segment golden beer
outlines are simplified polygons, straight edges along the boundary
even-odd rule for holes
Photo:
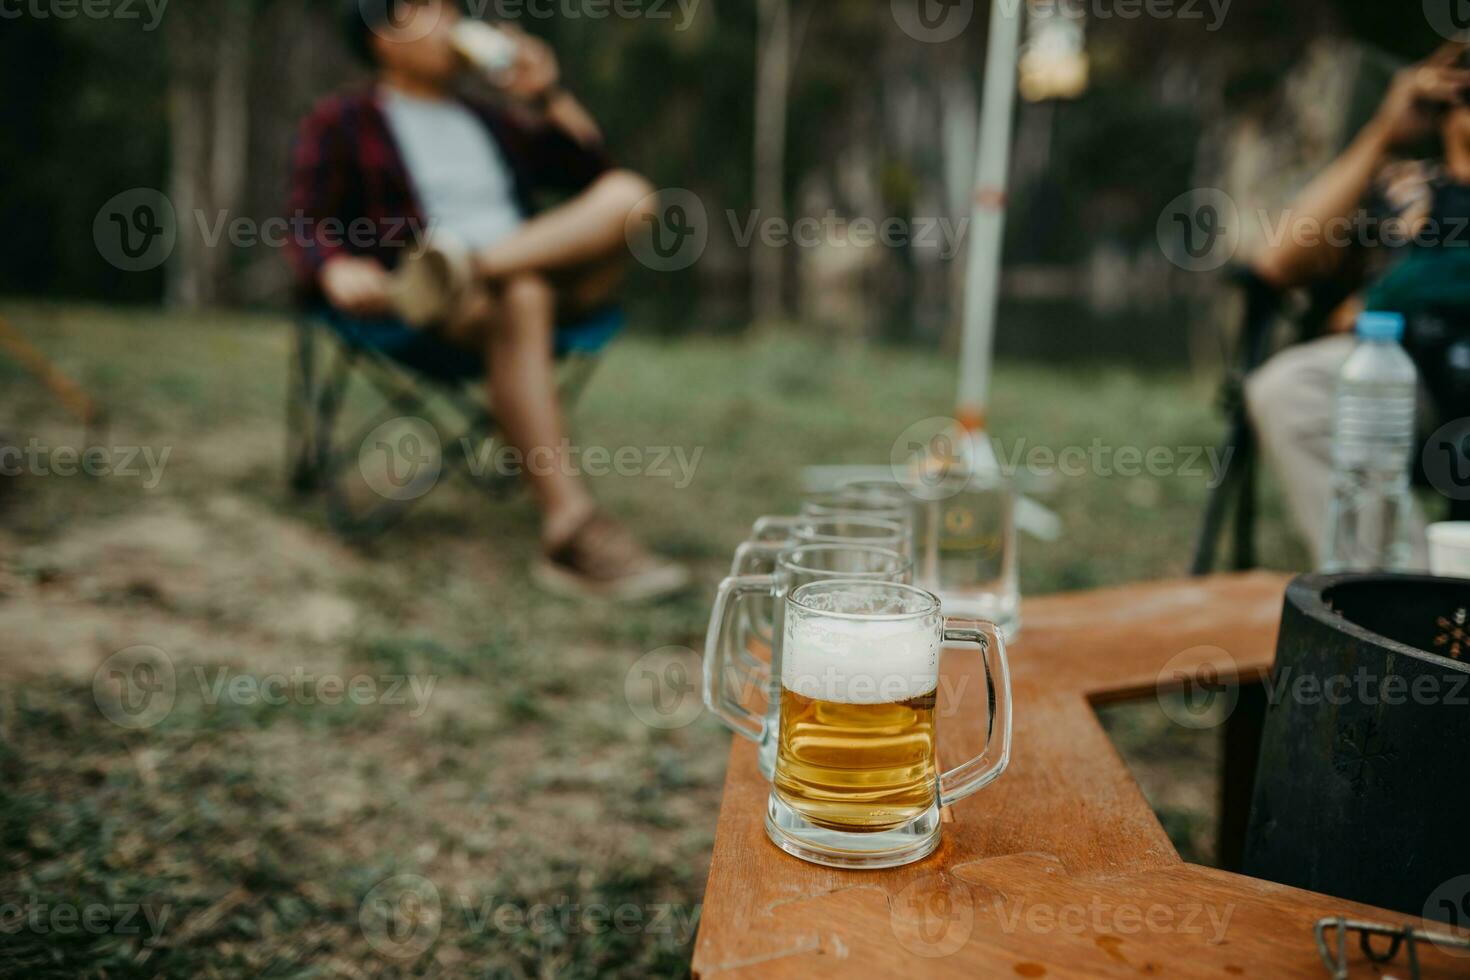
[[[934,852],[941,839],[941,808],[966,797],[998,776],[1008,763],[1011,727],[1009,680],[1002,634],[993,624],[945,618],[936,595],[901,583],[834,578],[805,584],[785,596],[778,691],[779,721],[774,778],[765,816],[766,835],[780,850],[803,860],[840,869],[902,867]],[[936,756],[936,705],[941,649],[945,643],[973,643],[982,651],[991,717],[982,753],[947,771],[939,769]]]
[[[836,830],[864,833],[888,830],[905,825],[925,813],[935,802],[936,782],[934,717],[936,701],[935,690],[905,700],[883,703],[842,703],[803,696],[783,686],[781,690],[780,723],[775,788],[786,804],[814,825]]]

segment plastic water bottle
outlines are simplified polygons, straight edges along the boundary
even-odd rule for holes
[[[1402,314],[1366,311],[1357,322],[1358,344],[1342,369],[1337,386],[1332,447],[1332,488],[1323,571],[1401,570],[1407,567],[1411,556],[1409,525],[1411,509],[1410,469],[1414,445],[1418,372],[1400,343],[1406,326]]]

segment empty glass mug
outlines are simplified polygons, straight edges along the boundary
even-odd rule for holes
[[[891,549],[905,554],[911,537],[906,525],[894,520],[865,516],[837,516],[815,517],[803,516],[767,516],[759,518],[753,525],[750,538],[736,549],[731,574],[749,574],[763,562],[773,568],[775,559],[782,551],[803,544],[858,544]]]
[[[930,540],[934,522],[935,498],[926,485],[917,481],[907,483],[894,479],[884,480],[863,479],[844,482],[838,492],[845,495],[888,500],[905,510],[913,544],[912,555],[915,565],[915,582],[922,588],[933,589],[937,581],[935,549]]]
[[[824,544],[799,546],[782,553],[772,574],[727,577],[720,585],[712,613],[705,645],[703,692],[705,705],[733,731],[758,743],[760,771],[768,778],[774,773],[775,735],[779,726],[779,680],[781,668],[781,632],[782,599],[794,588],[831,579],[900,583],[911,582],[911,563],[905,556],[890,550],[867,546]],[[737,656],[742,630],[740,611],[745,603],[764,596],[777,602],[777,619],[767,664],[751,656]],[[766,700],[759,712],[746,706],[746,695],[759,692]]]
[[[913,529],[910,510],[903,501],[894,499],[886,494],[840,489],[811,492],[804,495],[799,515],[787,517],[764,517],[758,520],[753,529],[753,539],[759,540],[788,533],[791,528],[814,519],[836,520],[865,518],[886,520],[900,524],[905,529],[908,540],[902,551],[911,558],[913,554]]]
[[[1020,597],[1018,575],[1018,547],[1015,516],[1016,497],[1013,485],[1001,474],[976,474],[953,476],[932,491],[938,495],[931,505],[931,517],[918,563],[930,574],[921,579],[940,597],[947,613],[995,622],[1013,641],[1020,626]]]
[[[777,558],[785,551],[802,544],[858,544],[898,551],[906,555],[910,539],[907,529],[897,522],[874,517],[854,516],[831,516],[827,517],[762,517],[753,524],[752,538],[736,548],[730,575],[770,574],[775,571]],[[745,604],[741,619],[744,630],[739,649],[748,654],[752,645],[764,651],[769,651],[776,603],[767,597],[756,597]]]
[[[924,858],[938,846],[941,833],[940,809],[970,795],[998,777],[1008,764],[1011,734],[1011,697],[1004,638],[995,624],[943,617],[938,596],[908,585],[852,579],[831,579],[802,585],[785,595],[778,690],[777,760],[766,816],[767,835],[779,848],[806,861],[841,868],[891,868]],[[940,653],[946,643],[973,643],[981,648],[990,713],[983,752],[947,772],[938,768],[935,723]]]
[[[916,584],[939,595],[947,613],[995,622],[1012,641],[1021,625],[1016,517],[1017,500],[1012,483],[1001,473],[984,474],[948,468],[928,479],[855,481],[844,485],[844,491],[880,495],[905,503],[910,511]]]

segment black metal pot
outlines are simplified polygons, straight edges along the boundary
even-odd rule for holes
[[[1244,855],[1246,874],[1418,915],[1448,919],[1448,912],[1425,905],[1446,882],[1470,870],[1470,580],[1400,575],[1301,576],[1287,589],[1275,664],[1267,686],[1268,704]]]

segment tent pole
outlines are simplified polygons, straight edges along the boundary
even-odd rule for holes
[[[956,417],[970,439],[973,464],[984,465],[995,458],[985,433],[1000,277],[1018,60],[1025,0],[992,0],[976,161],[965,288],[959,386]]]

